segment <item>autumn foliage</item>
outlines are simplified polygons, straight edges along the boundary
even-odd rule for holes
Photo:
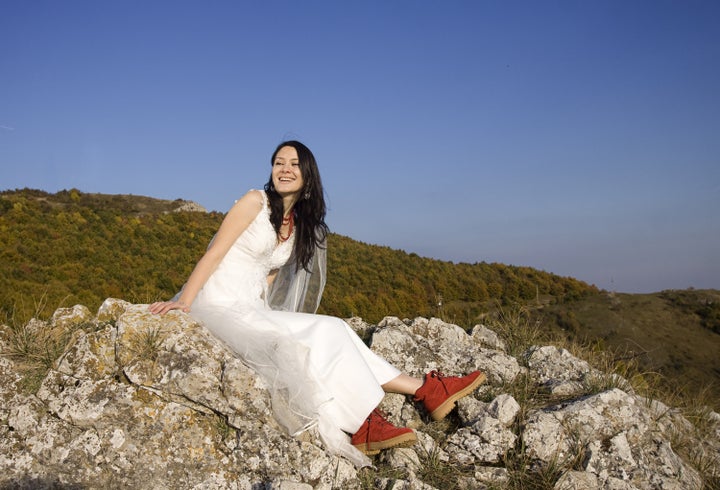
[[[83,304],[94,310],[109,296],[141,303],[170,297],[179,289],[200,257],[223,218],[220,212],[172,212],[186,202],[161,200],[141,196],[90,194],[73,189],[52,194],[36,190],[25,189],[0,192],[0,315],[26,317],[48,315],[58,307]],[[360,316],[369,321],[376,321],[387,315],[406,317],[437,315],[460,324],[472,324],[491,302],[510,302],[520,300],[568,301],[596,292],[595,288],[577,280],[558,276],[531,268],[487,263],[459,264],[426,258],[381,246],[366,244],[332,233],[328,241],[328,282],[320,312],[343,317]]]

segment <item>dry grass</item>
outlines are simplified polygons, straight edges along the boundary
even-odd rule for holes
[[[454,490],[459,488],[459,482],[465,478],[471,478],[473,475],[472,467],[468,468],[464,468],[456,463],[452,464],[442,460],[440,457],[440,451],[436,449],[429,451],[420,448],[419,457],[421,465],[418,474],[419,479],[425,483],[435,488],[441,489]]]
[[[507,353],[517,358],[531,346],[543,343],[549,343],[553,338],[538,320],[533,318],[532,308],[521,304],[506,306],[497,303],[493,312],[486,317],[484,321],[485,325],[499,335],[506,344]]]
[[[594,295],[570,303],[550,305],[536,311],[536,316],[542,316],[545,326],[580,344],[596,343],[598,348],[629,357],[639,372],[648,373],[653,384],[662,384],[661,390],[671,393],[679,391],[692,397],[709,390],[712,394],[708,402],[717,411],[720,407],[720,385],[717,375],[720,370],[720,335],[704,324],[703,317],[672,300],[672,295],[681,293],[686,303],[700,304],[708,298],[720,298],[718,291],[689,290],[681,292],[667,292],[651,294],[604,294]]]
[[[53,326],[49,320],[41,320],[39,312],[44,311],[46,307],[44,294],[34,305],[35,314],[27,320],[28,315],[23,308],[16,308],[11,316],[2,323],[6,326],[3,337],[5,344],[2,354],[13,360],[18,371],[22,378],[20,386],[25,392],[33,393],[37,391],[48,371],[65,350],[77,331],[88,326],[83,324],[76,325],[69,329],[62,326]]]
[[[167,336],[167,332],[163,328],[158,326],[137,332],[129,341],[128,347],[138,359],[147,360],[154,362],[157,361],[158,355]]]
[[[393,468],[386,465],[379,465],[376,467],[367,467],[358,471],[357,489],[362,490],[374,490],[388,488],[392,488],[393,481],[404,480],[408,477],[407,471],[402,469]]]
[[[562,474],[571,469],[573,458],[569,457],[562,460],[556,458],[544,465],[538,465],[529,460],[521,448],[519,451],[508,454],[505,464],[508,471],[508,481],[501,487],[510,490],[543,490],[552,489]]]
[[[720,432],[720,421],[710,408],[708,402],[713,399],[714,394],[708,390],[693,397],[684,396],[680,397],[681,404],[677,405],[684,417],[691,423],[692,427],[689,431],[675,431],[672,435],[671,443],[674,450],[699,472],[705,484],[705,488],[709,490],[720,490],[720,454],[717,450],[718,441],[712,441]]]

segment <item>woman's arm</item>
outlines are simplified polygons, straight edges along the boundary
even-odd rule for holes
[[[180,309],[185,312],[190,312],[190,306],[199,292],[238,237],[244,232],[260,211],[263,204],[263,200],[260,191],[250,191],[235,203],[224,219],[209,248],[196,265],[185,285],[178,301],[157,302],[150,305],[150,312],[157,314],[164,314],[173,309]]]

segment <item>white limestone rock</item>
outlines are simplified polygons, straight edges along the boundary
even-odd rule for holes
[[[359,488],[358,470],[346,460],[327,453],[314,429],[295,439],[284,433],[273,419],[270,398],[261,379],[191,317],[177,311],[161,317],[149,314],[146,306],[108,298],[93,319],[82,307],[58,310],[49,323],[33,320],[23,327],[32,332],[64,326],[77,331],[70,344],[44,378],[37,394],[23,392],[20,366],[8,355],[0,356],[0,488],[54,488],[243,489],[273,488],[326,490]],[[501,488],[512,477],[503,465],[509,452],[522,446],[530,464],[538,468],[559,464],[564,470],[554,488],[652,489],[657,488],[701,489],[703,484],[696,470],[672,448],[672,434],[683,433],[686,445],[709,456],[720,452],[720,415],[709,411],[707,427],[698,431],[678,410],[618,388],[587,396],[588,379],[597,373],[585,362],[554,346],[535,346],[523,359],[527,369],[504,351],[502,341],[487,329],[476,327],[471,336],[457,326],[436,319],[387,317],[376,327],[354,318],[353,323],[372,335],[371,348],[405,371],[418,377],[435,368],[452,376],[481,368],[489,379],[479,390],[457,402],[457,410],[444,422],[430,422],[407,396],[390,393],[381,404],[392,422],[414,428],[419,442],[412,447],[387,450],[375,459],[405,472],[404,479],[376,479],[381,488],[433,490],[433,486],[419,478],[424,461],[467,466],[457,485],[465,489]],[[564,403],[529,410],[502,389],[526,371],[554,394],[563,393]],[[10,347],[9,326],[0,327],[0,348],[4,354]],[[490,388],[496,396],[488,402]]]

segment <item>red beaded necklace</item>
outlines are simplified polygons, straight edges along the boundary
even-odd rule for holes
[[[281,232],[278,233],[279,238],[282,243],[288,240],[292,233],[294,224],[294,212],[291,212],[290,214],[282,219],[282,225],[289,225],[287,236],[283,236]]]

